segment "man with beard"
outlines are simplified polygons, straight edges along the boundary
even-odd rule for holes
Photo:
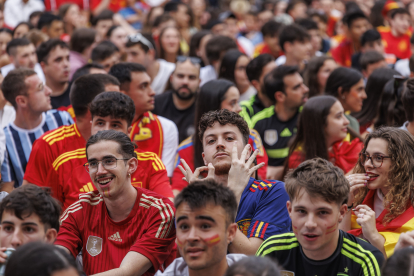
[[[164,93],[155,97],[155,106],[153,112],[154,114],[162,116],[173,121],[177,126],[179,133],[179,144],[185,139],[194,134],[195,97],[199,86],[200,80],[199,76],[200,68],[200,60],[197,58],[180,57],[176,63],[176,68],[170,78],[170,83],[171,89]]]

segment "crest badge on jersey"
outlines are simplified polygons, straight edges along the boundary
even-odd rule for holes
[[[93,257],[94,257],[101,253],[102,249],[103,239],[99,237],[93,236],[89,236],[87,241],[86,248],[88,253]]]
[[[277,130],[273,129],[267,129],[269,130],[265,130],[264,135],[264,140],[269,146],[273,146],[277,142],[278,138]]]
[[[295,273],[291,271],[289,271],[281,270],[281,275],[284,276],[295,276]]]

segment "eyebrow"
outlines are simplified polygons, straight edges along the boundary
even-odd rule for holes
[[[107,156],[103,156],[101,160],[108,158],[117,158],[115,156],[111,155],[105,155]],[[94,161],[98,159],[95,158],[91,158],[93,159],[88,159],[88,162]]]
[[[228,132],[220,133],[224,135],[233,134],[235,135],[236,133],[232,131],[226,131]],[[206,135],[206,137],[204,138],[206,138],[210,136],[217,136],[217,134],[212,134],[214,133]]]
[[[182,220],[188,219],[188,217],[186,216],[180,216],[179,218],[178,216],[176,223],[178,223]]]
[[[37,226],[39,225],[33,222],[25,222],[21,224],[24,226],[33,225],[33,226]],[[15,225],[13,222],[9,221],[4,221],[0,223],[3,224],[8,224]]]
[[[316,211],[327,210],[332,210],[331,208],[327,207],[320,207],[316,209]],[[304,206],[295,206],[294,209],[306,209],[306,210],[308,209]]]
[[[376,155],[374,154],[387,155],[385,153],[379,152],[375,152],[372,154],[371,154],[367,151],[364,151],[370,155]]]
[[[212,217],[208,216],[199,215],[201,216],[196,216],[196,219],[205,220],[206,220],[210,221],[214,223],[216,222]]]

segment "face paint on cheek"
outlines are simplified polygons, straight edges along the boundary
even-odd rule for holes
[[[104,197],[109,198],[110,196],[110,192],[109,188],[105,188],[104,190],[103,188],[103,193]]]
[[[327,230],[325,234],[329,234],[335,231],[337,228],[336,229],[337,224],[335,222],[335,224],[327,228]]]
[[[178,246],[178,247],[182,248],[183,246],[183,242],[177,238],[176,237],[176,242]]]
[[[298,233],[297,228],[296,226],[292,225],[293,227],[293,231],[296,235]]]
[[[220,242],[221,239],[220,238],[218,234],[215,235],[209,238],[203,240],[205,241],[207,245],[212,246]]]

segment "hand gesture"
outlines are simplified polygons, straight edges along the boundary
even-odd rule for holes
[[[357,217],[356,222],[361,226],[364,237],[369,240],[376,234],[379,232],[376,228],[376,222],[375,211],[372,210],[369,206],[365,205],[358,205],[354,210],[354,212]]]
[[[1,247],[0,250],[0,264],[4,264],[6,261],[8,257],[9,256],[5,253],[4,252],[8,249],[5,247]]]
[[[367,175],[368,174],[360,173],[358,174],[352,174],[346,177],[350,184],[350,191],[348,201],[348,205],[354,204],[353,203],[355,196],[359,189],[365,187],[369,178]]]
[[[181,178],[186,181],[190,184],[194,183],[195,181],[199,180],[200,173],[204,171],[208,171],[208,174],[206,178],[205,178],[201,180],[214,179],[215,171],[215,170],[214,166],[210,163],[209,162],[208,166],[203,166],[195,169],[194,173],[193,173],[188,165],[185,161],[184,159],[180,159],[180,160],[183,165],[184,166],[179,165],[178,167],[185,177]]]
[[[394,249],[395,251],[409,246],[413,247],[414,245],[414,231],[410,231],[410,232],[403,233],[401,234],[397,243]]]

